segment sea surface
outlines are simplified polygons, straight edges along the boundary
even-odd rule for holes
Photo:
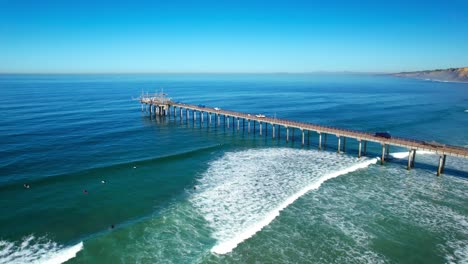
[[[394,135],[468,147],[468,84],[435,82],[366,74],[276,74],[254,75],[192,74],[155,75],[0,75],[0,263],[373,263],[468,263],[468,161],[448,156],[445,172],[440,178],[435,175],[438,156],[417,151],[415,169],[406,171],[407,149],[392,147],[389,161],[383,167],[378,160],[380,146],[369,142],[366,157],[358,159],[356,140],[348,139],[345,153],[336,153],[337,137],[328,134],[326,150],[318,151],[318,136],[314,133],[307,135],[305,147],[300,144],[300,131],[295,131],[295,140],[285,143],[285,129],[281,130],[280,138],[272,139],[271,134],[248,133],[241,127],[240,131],[212,124],[187,121],[177,116],[154,117],[144,112],[136,98],[143,92],[163,91],[175,101],[196,104],[371,132],[388,131]]]

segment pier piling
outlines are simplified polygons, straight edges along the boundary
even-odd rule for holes
[[[340,153],[340,148],[341,140],[341,136],[337,135],[338,140],[337,145],[337,153]]]
[[[446,154],[444,154],[443,157],[443,161],[441,170],[441,174],[444,174],[444,170],[446,161]]]
[[[361,151],[362,143],[360,139],[358,141],[358,158],[361,158]]]
[[[437,176],[440,176],[442,170],[443,164],[443,155],[440,155],[439,158],[439,160],[437,172]]]
[[[322,148],[322,135],[319,131],[318,136],[319,137],[318,144],[318,149],[321,150]]]
[[[302,143],[301,141],[302,145],[303,147],[305,143],[305,138],[304,131],[305,130],[301,129],[302,139]]]
[[[385,144],[382,144],[382,150],[381,161],[381,165],[383,165],[385,160]]]

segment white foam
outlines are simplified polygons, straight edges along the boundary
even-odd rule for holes
[[[377,158],[360,160],[356,158],[329,152],[309,151],[285,148],[287,149],[260,149],[229,153],[211,163],[209,168],[200,181],[199,191],[192,200],[193,204],[200,210],[213,229],[213,237],[219,241],[211,250],[215,254],[225,254],[233,250],[238,244],[251,237],[275,219],[280,213],[285,208],[310,190],[316,189],[327,180],[368,166],[377,162]]]
[[[409,151],[407,152],[400,152],[390,153],[391,156],[398,159],[402,159],[408,157],[409,153]],[[433,154],[435,153],[430,151],[426,151],[418,150],[420,151],[416,151],[416,155],[428,155]]]
[[[6,263],[25,264],[36,263],[57,264],[65,262],[70,259],[74,258],[79,251],[83,249],[83,243],[81,242],[75,245],[68,247],[61,246],[56,243],[45,238],[36,238],[32,235],[26,237],[20,242],[0,241],[0,264]]]

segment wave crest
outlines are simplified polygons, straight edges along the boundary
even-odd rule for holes
[[[378,159],[361,159],[335,153],[284,148],[270,149],[257,149],[228,153],[211,163],[207,171],[202,175],[197,193],[192,197],[192,202],[205,218],[213,230],[213,237],[219,242],[210,250],[214,253],[225,254],[233,250],[238,244],[251,237],[276,218],[282,210],[309,191],[317,188],[327,180],[376,163]]]
[[[76,256],[76,253],[80,251],[83,247],[83,243],[81,242],[75,245],[68,247],[61,246],[55,242],[49,240],[43,237],[41,238],[37,238],[32,235],[30,235],[17,242],[12,242],[0,240],[0,264],[6,263],[27,264],[33,263],[54,264],[62,263]]]

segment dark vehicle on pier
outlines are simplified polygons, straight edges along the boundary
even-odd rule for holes
[[[205,108],[205,105],[203,105],[199,104],[198,107],[201,108]]]
[[[389,132],[376,132],[374,136],[376,137],[380,137],[388,139],[391,139],[391,136]]]

